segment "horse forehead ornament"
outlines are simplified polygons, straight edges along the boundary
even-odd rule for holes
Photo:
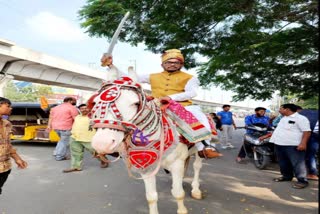
[[[142,88],[140,84],[136,83],[128,77],[122,77],[122,78],[114,81],[110,81],[104,84],[104,86],[100,89],[96,95],[95,100],[95,104],[92,109],[91,114],[91,123],[93,126],[93,128],[112,128],[117,129],[121,131],[128,131],[128,129],[134,129],[137,127],[132,123],[126,122],[122,122],[123,119],[121,114],[117,107],[115,102],[121,94],[121,89],[134,90],[139,98],[139,111],[136,115],[131,121],[134,121],[136,117],[138,117],[143,109],[146,103],[146,96],[142,93]],[[109,110],[116,120],[107,120],[107,115]]]
[[[106,83],[102,88],[97,98],[96,103],[92,110],[92,123],[94,128],[111,128],[126,132],[127,136],[124,141],[126,150],[120,155],[126,159],[128,168],[133,172],[142,173],[147,173],[151,171],[156,172],[163,152],[167,151],[171,147],[177,136],[175,134],[172,124],[161,112],[160,108],[153,102],[148,102],[140,84],[134,82],[128,77],[122,77],[121,79]],[[134,90],[139,98],[139,106],[136,115],[129,121],[123,121],[123,118],[117,107],[116,102],[121,95],[121,89],[130,90]],[[161,139],[150,140],[159,128],[160,125],[162,128]],[[115,120],[107,120],[107,114],[111,112]]]

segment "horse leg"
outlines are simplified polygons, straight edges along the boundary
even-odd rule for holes
[[[158,198],[158,194],[156,190],[156,179],[155,175],[149,177],[145,177],[149,175],[146,175],[143,179],[145,186],[146,194],[146,198],[148,202],[149,208],[149,214],[158,214],[158,209],[157,204]]]
[[[171,165],[172,181],[172,188],[171,192],[174,197],[175,197],[178,207],[177,213],[180,214],[187,214],[188,212],[187,208],[185,207],[184,202],[185,192],[183,188],[183,184],[184,168],[185,160],[178,159]]]
[[[198,152],[195,152],[195,160],[193,164],[194,174],[193,180],[192,183],[192,189],[191,194],[192,198],[197,199],[202,199],[202,193],[200,189],[199,188],[200,184],[199,183],[199,177],[200,171],[202,167],[202,159],[199,157]]]

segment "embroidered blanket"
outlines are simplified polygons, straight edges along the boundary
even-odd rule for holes
[[[175,101],[171,100],[170,100],[169,104],[166,110],[167,113],[172,120],[176,125],[177,129],[178,132],[182,135],[190,142],[194,143],[211,138],[212,133],[196,118],[194,117],[192,113],[187,110],[179,103]]]

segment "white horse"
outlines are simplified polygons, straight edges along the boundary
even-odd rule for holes
[[[98,130],[92,140],[92,145],[99,154],[107,154],[119,152],[122,157],[126,161],[129,172],[138,172],[144,181],[147,201],[148,201],[150,214],[158,214],[158,206],[157,208],[158,194],[156,188],[156,174],[161,166],[165,169],[170,171],[172,176],[172,186],[171,193],[175,198],[178,206],[177,213],[182,214],[189,213],[184,203],[185,192],[183,188],[183,180],[186,161],[190,155],[195,155],[195,160],[193,164],[194,174],[191,194],[194,199],[202,199],[202,193],[199,187],[199,173],[202,166],[202,160],[199,156],[196,148],[192,147],[189,151],[187,145],[179,142],[179,137],[171,121],[160,109],[154,100],[148,100],[140,85],[134,82],[129,77],[125,77],[121,80],[115,80],[113,83],[109,82],[102,88],[95,98],[95,104],[91,112],[93,127]]]

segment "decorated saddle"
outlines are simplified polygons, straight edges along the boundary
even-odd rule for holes
[[[190,112],[179,103],[175,101],[171,100],[170,100],[168,105],[166,109],[166,112],[175,124],[178,132],[191,143],[194,143],[211,138],[212,133]]]

